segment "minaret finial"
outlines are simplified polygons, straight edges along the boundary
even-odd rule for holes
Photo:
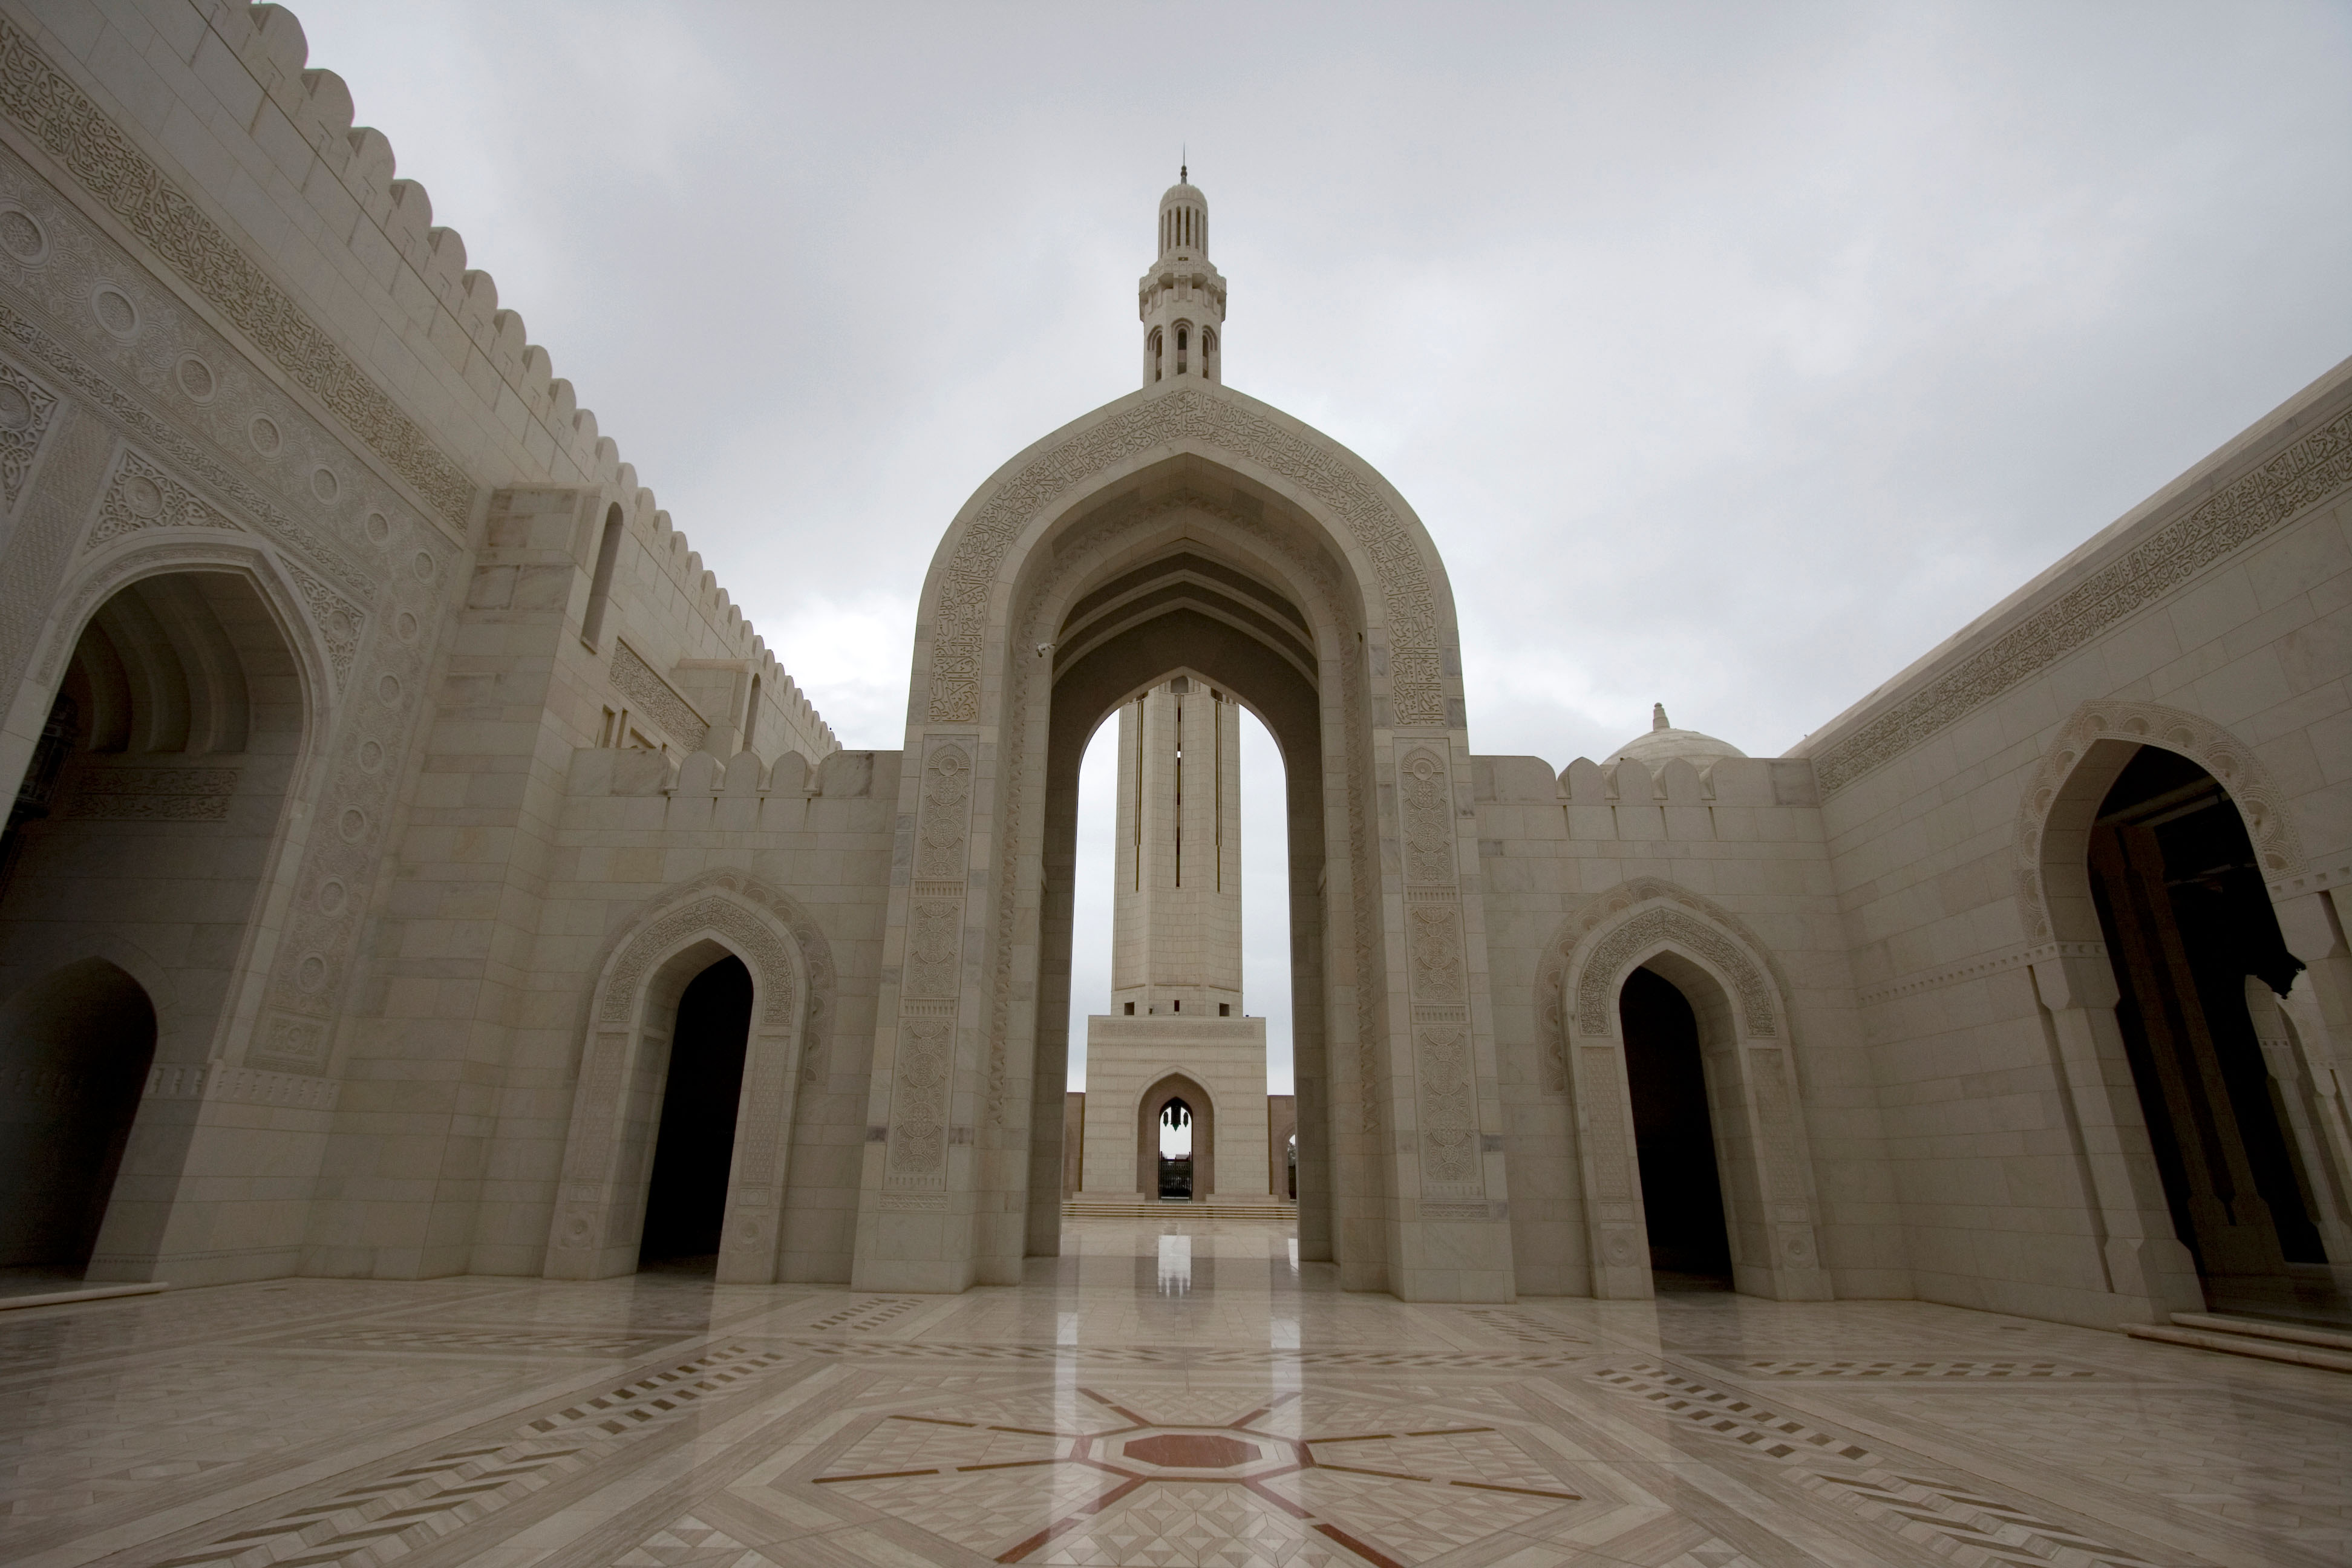
[[[1654,702],[1654,706],[1653,731],[1661,731],[1671,728],[1662,702]]]
[[[1180,184],[1189,183],[1189,153],[1188,144],[1180,144]]]

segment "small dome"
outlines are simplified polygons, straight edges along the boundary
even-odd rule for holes
[[[1678,757],[1701,769],[1725,758],[1742,758],[1747,754],[1728,742],[1699,731],[1671,727],[1662,704],[1654,704],[1653,729],[1611,752],[1608,761],[1632,758],[1655,773],[1668,761]]]
[[[1171,205],[1180,201],[1185,201],[1205,209],[1206,202],[1204,194],[1186,178],[1167,189],[1162,197],[1160,205],[1163,209]]]

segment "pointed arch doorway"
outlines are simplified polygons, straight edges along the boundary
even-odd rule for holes
[[[2294,1019],[2304,965],[2287,947],[2240,799],[2195,756],[2162,744],[2102,742],[2088,749],[2053,819],[2089,815],[2087,835],[2060,835],[2060,852],[2084,857],[2090,914],[2114,976],[2113,1015],[2173,1236],[2186,1247],[2209,1309],[2319,1317],[2352,1323],[2352,1296],[2341,1280],[2352,1253],[2340,1110],[2318,1087],[2320,1077]]]
[[[885,948],[904,957],[878,1005],[854,1277],[860,1289],[954,1290],[1020,1279],[1023,1256],[1058,1249],[1061,1110],[1069,1047],[1068,931],[1077,773],[1088,734],[1120,701],[1181,671],[1193,671],[1256,711],[1282,750],[1289,833],[1292,988],[1300,1135],[1299,1253],[1336,1262],[1341,1285],[1423,1300],[1509,1300],[1515,1289],[1492,1016],[1471,992],[1487,970],[1454,609],[1435,548],[1402,500],[1370,466],[1325,436],[1226,387],[1188,376],[1111,403],[1022,453],[976,491],[942,540],[923,589],[898,799],[909,830],[908,876],[893,891]]]
[[[1205,1201],[1217,1193],[1215,1158],[1215,1107],[1206,1089],[1188,1074],[1170,1073],[1158,1080],[1139,1097],[1137,1113],[1137,1190],[1149,1199]],[[1187,1139],[1168,1136],[1180,1129],[1188,1133],[1188,1151],[1180,1159],[1165,1152],[1171,1144],[1187,1142]]]

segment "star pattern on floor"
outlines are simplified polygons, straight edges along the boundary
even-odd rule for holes
[[[1499,1428],[1475,1420],[1427,1426],[1430,1411],[1368,1398],[1317,1402],[1295,1389],[1255,1401],[1237,1392],[1181,1389],[1104,1390],[1079,1384],[1067,1398],[982,1402],[882,1415],[810,1480],[1000,1563],[1286,1563],[1324,1561],[1397,1568],[1526,1523],[1584,1499]]]

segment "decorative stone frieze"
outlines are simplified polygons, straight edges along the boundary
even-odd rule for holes
[[[625,641],[615,640],[610,665],[610,679],[614,689],[631,700],[689,752],[701,749],[710,727],[698,712]]]
[[[2237,479],[2041,609],[2033,612],[1814,758],[1822,795],[1829,796],[2038,673],[2119,620],[2155,603],[2206,567],[2352,483],[2352,414],[2345,414],[2294,443],[2261,467]]]

